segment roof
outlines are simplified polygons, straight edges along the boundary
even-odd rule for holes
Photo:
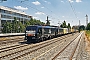
[[[42,28],[57,28],[55,27],[47,26],[43,26],[35,25],[31,25],[31,27],[35,27]]]
[[[26,15],[31,16],[29,15],[24,12],[17,10],[17,9],[5,6],[0,6],[0,10],[1,9],[14,12],[21,14],[22,14]]]

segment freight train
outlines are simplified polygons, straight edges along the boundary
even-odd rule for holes
[[[41,26],[35,25],[37,26],[27,26],[25,32],[25,40],[27,40],[27,42],[39,42],[44,40],[49,39],[60,36],[61,35],[62,35],[75,32],[75,30],[74,29],[62,28],[55,26]]]

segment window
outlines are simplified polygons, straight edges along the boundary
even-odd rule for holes
[[[39,28],[38,31],[39,34],[42,34],[42,28]]]
[[[44,34],[49,34],[49,28],[44,28]]]

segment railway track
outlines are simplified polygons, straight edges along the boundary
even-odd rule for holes
[[[80,35],[77,37],[72,41],[64,48],[53,58],[52,59],[52,60],[56,60],[60,59],[61,60],[62,59],[63,60],[67,59],[65,60],[72,60],[76,50],[79,44],[81,37],[81,35]]]
[[[0,41],[0,45],[10,43],[20,41],[23,39],[24,41],[24,38],[12,38],[14,39],[2,40]]]
[[[18,42],[23,42],[24,40],[23,36],[22,38],[16,38],[5,40],[0,41],[0,50],[11,45],[14,45],[20,43]]]
[[[10,46],[2,47],[0,50],[7,49],[7,48],[12,48],[12,49],[17,46],[18,47],[20,44],[15,44]],[[22,41],[21,39],[20,40],[14,40],[14,41],[10,40],[10,42],[5,40],[5,41],[0,42],[3,43],[4,42],[8,44],[8,42],[10,43],[11,42],[12,43],[12,42],[19,42],[19,41]],[[12,42],[11,41],[12,41]],[[21,46],[22,47],[22,46]],[[13,47],[13,48],[12,47]]]
[[[4,55],[1,56],[0,59],[11,59],[11,60],[19,58],[20,56],[23,56],[26,55],[36,50],[41,49],[42,47],[44,47],[56,42],[57,41],[51,42],[49,39],[48,41],[50,41],[51,43],[46,44],[47,42],[44,43],[43,42],[41,44],[38,43],[37,45],[33,45],[32,47],[31,45],[28,45],[28,48],[26,48],[26,46],[23,46],[22,48],[20,46],[18,48],[17,47],[13,47],[13,51],[12,48],[9,48],[9,49],[5,49],[4,52],[3,49],[2,50],[1,54],[4,54]],[[10,53],[8,53],[5,55],[5,51],[11,52]],[[37,46],[41,46],[41,47],[35,49],[35,47],[37,47]],[[67,35],[66,37],[64,36],[64,37],[62,37],[62,39],[68,37]],[[28,51],[28,50],[33,49],[34,49],[28,52],[25,51]],[[69,35],[70,37],[71,35]],[[23,54],[22,52],[24,52]],[[57,39],[57,38],[54,38]],[[42,46],[42,45],[44,45]],[[18,49],[18,48],[20,48]],[[17,55],[17,54],[19,54]],[[60,38],[60,37],[59,37]],[[11,53],[12,52],[12,53]],[[21,54],[20,54],[21,53]],[[15,56],[16,55],[16,56]],[[12,58],[11,58],[12,57]]]
[[[78,35],[80,36],[78,37],[75,38],[65,45],[63,44],[62,46],[64,47],[61,47],[61,44],[58,45],[49,50],[42,54],[36,57],[35,56],[33,60],[72,60],[73,57],[78,45],[80,41],[80,37],[82,35]]]

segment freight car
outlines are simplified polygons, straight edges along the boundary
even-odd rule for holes
[[[69,33],[71,32],[67,32],[71,29],[68,30],[68,28],[63,28],[50,26],[41,26],[35,25],[37,26],[27,26],[25,32],[25,38],[27,41],[28,42],[39,42],[44,40],[49,39],[60,36],[60,35]]]

